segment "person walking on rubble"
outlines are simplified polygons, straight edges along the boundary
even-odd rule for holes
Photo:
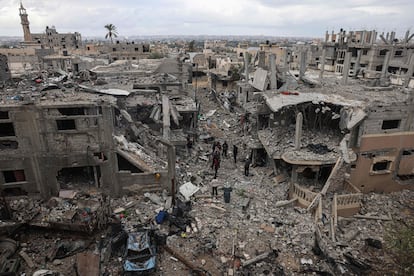
[[[213,156],[213,165],[215,173],[214,178],[215,180],[217,177],[217,173],[220,166],[220,161],[219,157],[215,156],[214,158]]]
[[[212,194],[213,198],[214,196],[218,196],[218,191],[219,181],[215,178],[211,181],[212,189]]]
[[[227,157],[228,145],[226,141],[225,140],[222,146],[223,151],[222,154],[226,159]]]
[[[220,163],[220,152],[218,148],[216,147],[214,151],[213,152],[212,157],[213,155],[212,169],[214,169],[214,164],[215,164],[214,162],[216,158]]]
[[[213,153],[217,150],[221,152],[221,147],[222,149],[220,142],[218,141],[216,142],[214,142],[212,147]]]
[[[250,156],[246,156],[244,168],[244,172],[245,176],[249,176],[249,169],[251,162],[250,158],[248,157]]]
[[[233,154],[234,162],[235,164],[237,160],[238,148],[236,145],[233,145]]]

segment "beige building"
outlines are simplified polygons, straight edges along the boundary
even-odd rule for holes
[[[60,49],[77,49],[81,47],[82,43],[81,34],[77,32],[73,33],[58,33],[53,25],[52,27],[46,26],[45,33],[32,33],[31,36],[34,42],[40,44],[43,48]]]

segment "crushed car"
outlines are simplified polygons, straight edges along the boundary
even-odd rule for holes
[[[123,268],[124,272],[124,275],[143,275],[148,274],[156,270],[156,247],[153,232],[149,230],[139,230],[137,231],[128,233],[127,243],[125,252]]]

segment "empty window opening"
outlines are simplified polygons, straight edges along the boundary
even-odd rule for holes
[[[382,124],[382,128],[383,130],[392,129],[398,129],[400,125],[401,120],[384,120]]]
[[[395,52],[395,56],[402,56],[403,52],[402,50],[396,50]]]
[[[17,149],[18,147],[18,143],[17,141],[9,140],[3,140],[1,141],[0,142],[0,150],[9,149]]]
[[[85,108],[79,107],[75,107],[71,108],[58,108],[58,111],[63,115],[70,116],[85,115]]]
[[[9,183],[22,182],[26,181],[24,170],[12,170],[10,171],[3,171],[3,175],[4,177],[5,183]]]
[[[0,119],[9,119],[9,112],[7,111],[0,111]]]
[[[63,168],[59,170],[57,176],[57,180],[59,184],[61,189],[69,189],[75,186],[83,186],[81,187],[90,186],[95,186],[95,179],[94,170],[92,166],[84,166],[82,167],[71,167]],[[98,172],[96,178],[99,179]],[[100,175],[100,170],[99,173]]]
[[[403,151],[402,155],[405,156],[414,155],[414,149],[410,149],[412,150],[403,150]]]
[[[75,120],[56,120],[58,130],[72,130],[76,129],[76,127]]]
[[[118,154],[117,153],[118,166],[118,170],[121,171],[129,171],[132,173],[142,173],[143,171],[141,170],[126,159],[120,155]]]
[[[373,167],[373,171],[380,171],[389,170],[391,163],[391,161],[390,161],[384,160],[386,161],[381,161],[374,164]]]
[[[0,123],[0,137],[16,136],[15,135],[15,133],[13,123]]]
[[[383,49],[385,50],[381,50],[379,53],[380,56],[385,56],[388,51],[389,50]]]

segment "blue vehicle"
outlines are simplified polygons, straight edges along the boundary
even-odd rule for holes
[[[123,265],[124,275],[145,275],[155,271],[156,265],[156,247],[154,243],[153,239],[148,230],[144,230],[142,231],[132,232],[128,234],[127,244],[124,258],[125,260]]]

